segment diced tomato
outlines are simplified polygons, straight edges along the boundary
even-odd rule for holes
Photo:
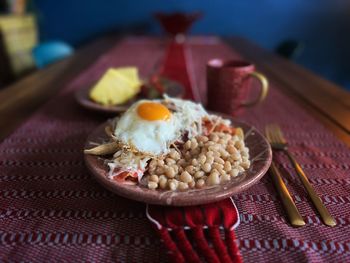
[[[222,132],[232,134],[230,135],[235,135],[236,131],[237,130],[233,127],[230,127],[223,124],[220,124],[216,127],[215,127],[214,131],[218,132]]]
[[[214,128],[213,132],[221,132],[228,133],[232,135],[235,135],[236,133],[236,129],[233,127],[228,126],[224,124],[219,124]],[[203,126],[205,127],[205,131],[206,135],[209,135],[209,132],[212,131],[214,124],[210,121],[206,119],[204,119],[203,122]]]
[[[165,91],[165,89],[158,75],[153,75],[150,82],[160,94],[163,94]]]
[[[117,181],[118,182],[124,182],[128,181],[136,183],[138,182],[138,176],[137,172],[124,171],[119,173],[115,176],[114,175],[113,180]]]

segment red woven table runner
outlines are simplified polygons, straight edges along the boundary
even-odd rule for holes
[[[199,206],[183,207],[172,207],[149,205],[147,207],[147,216],[154,225],[156,230],[169,254],[169,260],[176,263],[185,262],[201,262],[203,261],[211,263],[241,263],[242,261],[237,245],[234,230],[239,224],[239,214],[232,198],[213,203]],[[177,81],[183,84],[186,90],[184,98],[195,100],[194,95],[199,93],[191,82],[190,69],[192,65],[192,57],[187,44],[183,43],[177,43],[173,41],[169,43],[164,61],[160,70],[160,74]],[[222,232],[225,233],[225,238],[220,237]],[[208,238],[205,237],[208,232]]]
[[[153,39],[133,39],[124,40],[98,60],[38,111],[0,145],[0,258],[4,261],[19,261],[44,262],[48,261],[137,262],[163,262],[167,260],[166,254],[144,213],[144,204],[121,198],[107,191],[91,178],[83,162],[82,148],[86,137],[106,117],[83,110],[75,103],[73,94],[75,90],[98,79],[107,68],[114,66],[134,65],[139,67],[142,75],[147,76],[158,60],[165,56],[165,46],[162,41]],[[323,225],[308,198],[289,162],[280,155],[281,168],[290,172],[292,176],[286,178],[288,186],[302,215],[307,223],[306,227],[296,229],[289,226],[269,176],[265,176],[260,182],[246,191],[233,197],[241,214],[241,225],[236,231],[240,250],[245,262],[259,261],[264,262],[347,262],[350,257],[350,244],[348,236],[350,229],[350,185],[349,172],[350,154],[349,149],[295,103],[284,95],[272,83],[270,95],[263,104],[246,112],[241,118],[259,128],[270,122],[279,122],[290,142],[290,147],[338,224],[334,229]],[[212,57],[233,58],[240,57],[232,49],[219,41],[203,42],[190,39],[190,46],[193,64],[193,79],[200,90],[202,100],[205,95],[205,63]]]

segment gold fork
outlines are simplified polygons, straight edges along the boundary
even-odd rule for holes
[[[283,180],[279,170],[273,161],[270,168],[270,174],[275,187],[281,199],[281,201],[287,214],[289,220],[292,226],[297,227],[304,226],[305,222],[299,212],[286,186]],[[271,139],[270,131],[266,129],[266,134],[267,138],[271,145],[272,140]]]
[[[266,132],[269,133],[270,139],[270,143],[273,149],[278,151],[282,151],[288,156],[301,180],[312,201],[319,213],[324,223],[329,226],[335,226],[336,222],[329,212],[312,186],[309,181],[306,175],[302,169],[288,149],[288,145],[279,126],[276,124],[266,125]]]

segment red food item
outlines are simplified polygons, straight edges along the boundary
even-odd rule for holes
[[[226,125],[221,123],[217,125],[214,128],[215,123],[207,119],[203,119],[202,123],[205,128],[205,134],[208,135],[212,132],[222,132],[227,133],[233,135],[237,134],[236,133],[236,128],[232,127]]]
[[[160,94],[163,94],[165,92],[165,88],[163,84],[162,85],[161,80],[159,76],[158,75],[154,75],[150,78],[150,82]]]
[[[117,182],[124,183],[128,181],[128,182],[135,183],[135,184],[138,183],[138,174],[137,172],[123,171],[113,177],[113,180]]]

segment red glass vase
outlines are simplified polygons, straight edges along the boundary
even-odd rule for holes
[[[159,12],[154,14],[155,17],[160,23],[165,32],[175,37],[176,36],[181,34],[184,35],[188,32],[193,23],[199,19],[202,15],[203,14],[199,12],[187,13],[176,12],[174,13],[165,13]]]

